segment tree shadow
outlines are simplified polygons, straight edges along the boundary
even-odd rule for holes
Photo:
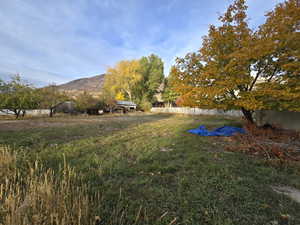
[[[236,119],[210,116],[176,116],[169,114],[152,114],[135,119],[124,121],[101,123],[83,126],[64,128],[62,133],[55,130],[40,133],[41,136],[51,133],[42,140],[52,144],[55,139],[53,135],[62,136],[62,142],[54,146],[48,145],[37,154],[38,146],[33,145],[31,152],[31,160],[36,156],[44,163],[45,167],[57,168],[64,163],[64,157],[69,165],[82,174],[85,183],[90,185],[90,194],[100,191],[102,198],[96,211],[104,224],[169,224],[176,218],[175,222],[181,224],[224,224],[224,220],[228,224],[266,224],[274,219],[275,214],[281,213],[280,204],[285,204],[292,215],[296,215],[299,206],[273,195],[265,188],[265,184],[279,178],[283,183],[285,174],[287,180],[287,170],[279,175],[274,175],[277,170],[262,165],[252,158],[238,153],[227,153],[213,137],[202,137],[188,133],[187,130],[202,125],[212,129],[224,125],[241,125],[240,121]],[[65,135],[70,132],[71,136],[86,133],[82,136],[74,138]],[[272,208],[261,208],[265,204],[273,204]],[[32,140],[36,137],[33,131]]]
[[[80,117],[79,118],[73,117],[66,119],[66,124],[62,124],[65,121],[61,117],[57,122],[55,119],[51,122],[42,120],[33,120],[33,123],[41,123],[41,127],[29,127],[25,125],[22,129],[12,130],[0,130],[0,144],[10,146],[14,148],[29,148],[33,149],[37,147],[46,147],[50,145],[57,145],[80,139],[94,137],[104,135],[109,135],[114,132],[136,126],[145,123],[147,123],[171,117],[171,115],[161,114],[148,114],[144,115],[130,116],[127,115],[123,116],[101,117],[84,118]],[[14,124],[10,124],[11,128],[15,126]],[[56,123],[62,123],[57,127]],[[54,126],[50,125],[55,122]],[[71,118],[71,122],[67,121]],[[79,121],[75,122],[77,118]]]
[[[131,148],[125,145],[110,146],[116,157],[112,159],[107,151],[104,157],[109,163],[98,162],[96,149],[92,157],[94,161],[89,167],[82,170],[86,175],[86,182],[92,183],[94,188],[91,192],[101,189],[102,197],[102,202],[99,210],[99,214],[106,224],[118,224],[113,222],[116,215],[111,213],[116,208],[120,208],[119,215],[125,214],[123,224],[133,224],[138,213],[140,217],[138,224],[168,224],[176,218],[176,222],[180,224],[224,224],[224,220],[228,224],[266,224],[274,219],[274,215],[279,215],[282,210],[280,204],[285,204],[296,221],[300,221],[296,214],[300,208],[295,204],[275,196],[266,188],[265,184],[272,181],[287,175],[286,171],[279,176],[274,175],[276,169],[260,165],[257,160],[238,153],[228,153],[224,151],[220,151],[220,147],[213,137],[202,137],[187,133],[187,130],[202,124],[215,128],[222,125],[237,125],[241,122],[228,118],[200,117],[171,128],[171,137],[157,129],[158,134],[151,137],[151,141],[145,138],[144,145],[147,147]],[[261,208],[267,204],[271,204],[272,208]],[[151,150],[147,144],[148,140],[153,145]],[[120,133],[120,141],[127,141]],[[177,120],[184,120],[186,117],[176,117]],[[143,142],[138,140],[137,145]]]

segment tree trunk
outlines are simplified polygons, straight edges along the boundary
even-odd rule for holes
[[[130,101],[132,101],[132,97],[131,92],[132,91],[126,90],[125,91],[128,95]]]
[[[49,116],[52,117],[53,117],[53,108],[50,108],[50,112]]]
[[[27,110],[22,110],[22,117],[25,117],[26,111]]]
[[[15,114],[16,118],[17,119],[18,119],[20,114],[21,110],[14,109],[16,110],[13,110]]]
[[[244,108],[241,109],[244,116],[246,120],[252,124],[254,124],[253,115],[252,116],[252,111],[248,110],[247,110]]]

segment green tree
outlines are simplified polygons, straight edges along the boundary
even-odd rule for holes
[[[127,98],[131,101],[136,98],[134,90],[135,90],[136,86],[140,81],[142,77],[139,71],[140,67],[140,64],[138,60],[126,60],[118,62],[116,66],[108,69],[106,73],[104,84],[103,86],[104,92],[111,93],[109,94],[115,97],[116,97],[116,95],[120,93],[124,94],[126,98]]]
[[[247,22],[247,18],[246,11],[247,7],[244,0],[236,0],[233,4],[229,6],[225,14],[219,18],[221,25],[217,27],[212,25],[209,29],[208,35],[204,37],[203,44],[199,52],[189,54],[184,58],[178,59],[172,72],[176,78],[176,91],[181,94],[182,105],[197,106],[205,108],[241,109],[245,117],[248,121],[253,122],[252,114],[255,110],[272,108],[279,109],[299,110],[299,18],[300,12],[296,5],[296,1],[291,0],[279,5],[271,12],[267,14],[267,21],[255,32],[249,29]]]
[[[147,57],[143,57],[139,60],[140,64],[140,72],[142,76],[142,78],[139,83],[136,89],[137,94],[136,95],[138,99],[136,100],[141,102],[142,98],[144,102],[147,101],[150,103],[156,102],[154,97],[159,87],[162,83],[164,78],[164,66],[163,62],[161,58],[153,54],[151,54],[151,55]]]
[[[22,78],[18,75],[12,77],[10,81],[6,82],[4,81],[0,81],[0,108],[9,110],[13,112],[18,119],[22,112],[24,117],[26,110],[33,109],[37,108],[39,104],[39,97],[35,88],[21,79]]]
[[[87,92],[83,92],[77,96],[75,100],[76,104],[76,109],[81,112],[87,113],[89,109],[96,109],[101,105],[97,105],[100,103],[100,100],[94,97],[90,94]]]
[[[172,106],[176,101],[179,96],[179,95],[175,90],[176,85],[175,81],[176,81],[174,77],[174,73],[171,72],[174,70],[172,66],[169,76],[164,79],[164,85],[163,94],[162,94],[164,102],[168,104],[170,106]],[[177,86],[178,88],[178,85]]]
[[[104,106],[104,109],[109,111],[111,114],[113,111],[113,110],[116,106],[116,100],[115,95],[113,95],[109,92],[105,91],[105,93],[104,91],[100,98],[100,101],[103,102]]]
[[[63,92],[61,92],[55,84],[51,84],[39,90],[39,94],[41,99],[40,107],[43,108],[49,109],[49,116],[52,118],[55,112],[55,107],[59,104],[69,99],[69,97]]]
[[[143,108],[146,109],[150,108],[150,105],[155,101],[154,97],[158,89],[162,82],[164,77],[163,72],[163,63],[161,59],[153,54],[147,57],[143,57],[139,60],[126,60],[118,62],[116,66],[107,70],[103,89],[106,96],[110,95],[109,96],[115,99],[126,99],[132,101],[134,101]]]

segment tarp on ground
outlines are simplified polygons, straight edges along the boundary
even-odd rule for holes
[[[224,126],[216,129],[212,131],[208,131],[204,125],[202,125],[198,127],[199,128],[188,130],[189,134],[190,133],[196,134],[202,136],[231,136],[236,133],[242,133],[242,134],[246,133],[244,129],[243,128],[228,126]]]

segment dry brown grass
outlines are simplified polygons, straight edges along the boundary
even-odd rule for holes
[[[76,174],[73,169],[66,164],[61,168],[57,175],[53,170],[44,168],[37,162],[26,169],[18,169],[16,165],[17,159],[17,155],[5,147],[0,147],[0,163],[1,167],[0,172],[0,224],[11,225],[48,225],[95,224],[95,209],[100,202],[100,198],[99,194],[95,194],[91,197],[88,193],[88,186],[81,181],[80,175]]]
[[[70,115],[57,115],[51,118],[47,116],[40,117],[36,116],[30,116],[16,120],[12,116],[10,117],[0,116],[0,131],[6,132],[7,131],[21,131],[34,128],[61,127],[71,126],[78,125],[86,125],[98,123],[104,123],[128,121],[135,121],[136,117],[141,117],[146,116],[152,114],[146,113],[141,113],[138,112],[134,113],[129,113],[125,115],[121,114],[109,114],[93,116],[83,115],[72,116]]]

